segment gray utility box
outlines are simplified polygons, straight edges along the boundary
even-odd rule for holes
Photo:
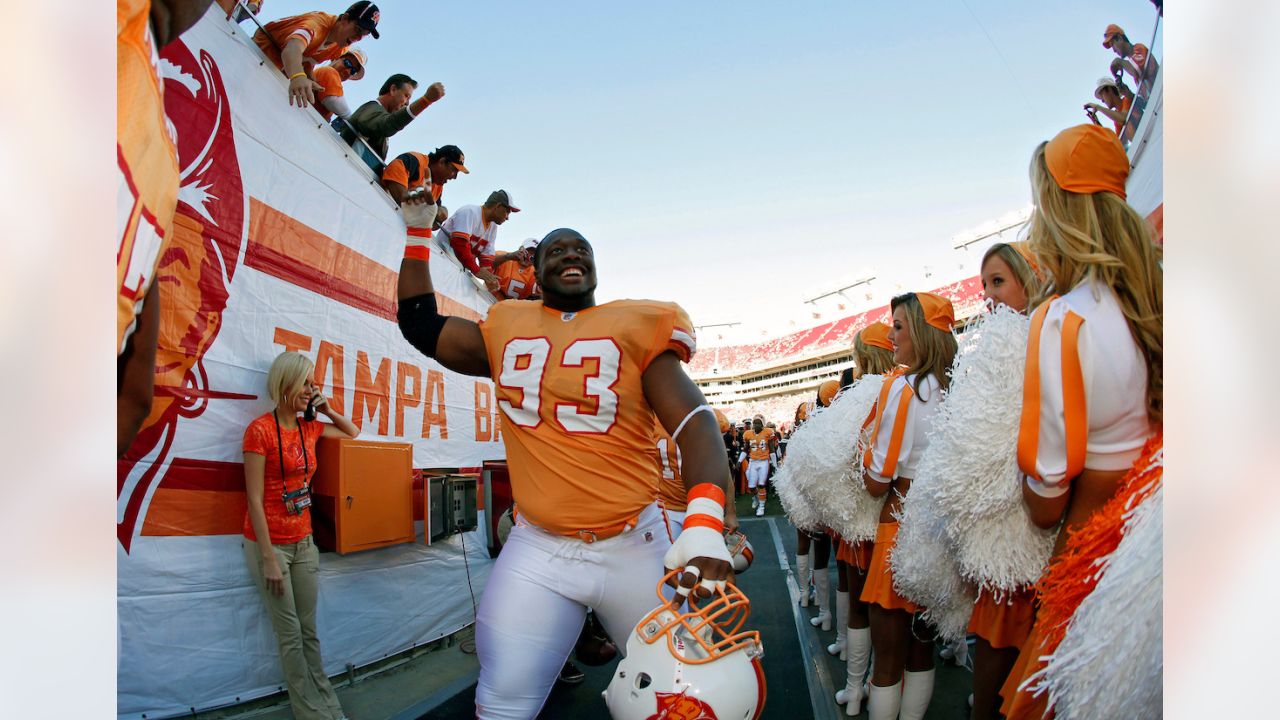
[[[431,475],[426,477],[427,491],[427,509],[426,514],[428,543],[457,532],[474,530],[477,526],[477,477],[468,475]]]

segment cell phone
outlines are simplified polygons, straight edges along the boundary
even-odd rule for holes
[[[316,415],[315,404],[319,396],[313,396],[309,401],[304,411],[303,417],[308,422],[316,420]]]

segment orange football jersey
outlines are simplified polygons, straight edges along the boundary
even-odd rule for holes
[[[655,415],[654,420],[654,435],[661,473],[659,488],[659,497],[667,511],[684,512],[687,508],[687,494],[681,474],[679,447]]]
[[[651,362],[668,349],[686,363],[696,350],[693,327],[685,311],[671,303],[623,299],[570,314],[550,309],[540,301],[504,301],[493,305],[480,325],[503,418],[503,432],[515,500],[524,516],[549,531],[568,534],[578,530],[607,528],[633,519],[657,497],[660,471],[654,460],[653,412],[644,395],[641,377]]]
[[[746,441],[749,451],[748,459],[755,460],[768,460],[770,455],[771,447],[771,442],[775,434],[773,430],[769,428],[764,428],[757,434],[753,429],[745,431],[743,437],[745,443]]]
[[[522,267],[518,261],[511,260],[496,266],[495,273],[501,283],[500,290],[504,298],[515,299],[524,299],[533,294],[537,287],[534,266]]]
[[[290,40],[297,39],[303,43],[303,64],[317,64],[337,59],[346,52],[347,47],[333,43],[326,43],[325,40],[337,20],[338,16],[322,12],[311,12],[295,16],[285,17],[265,24],[266,32],[270,34],[270,38],[260,29],[255,32],[253,40],[268,58],[272,60],[278,67],[283,68],[281,51]]]
[[[148,0],[117,0],[117,160],[118,164],[117,203],[117,355],[121,353],[135,325],[135,318],[154,278],[156,266],[169,241],[179,188],[179,169],[176,149],[164,111],[162,86],[158,71],[159,59],[150,30]]]

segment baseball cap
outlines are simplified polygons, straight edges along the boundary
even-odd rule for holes
[[[1126,35],[1123,29],[1119,26],[1115,24],[1109,24],[1104,31],[1104,38],[1103,47],[1109,49],[1111,48],[1114,40],[1114,37],[1118,35]]]
[[[1105,88],[1110,88],[1118,90],[1116,83],[1113,78],[1100,78],[1097,82],[1094,94],[1095,99],[1101,100],[1101,91]]]
[[[1092,124],[1082,124],[1064,130],[1047,143],[1045,150],[1046,167],[1056,183],[1064,190],[1077,193],[1111,192],[1124,199],[1126,195],[1126,182],[1129,171],[1129,161],[1123,146],[1114,132]]]
[[[521,244],[519,248],[521,250],[534,250],[538,245],[540,241],[536,238],[526,238]]]
[[[354,3],[346,10],[345,14],[360,27],[366,30],[376,39],[381,37],[376,27],[380,17],[380,12],[377,6],[367,0],[361,0]]]
[[[438,148],[431,154],[437,158],[445,160],[451,164],[462,173],[469,174],[469,170],[465,167],[465,160],[463,152],[455,145],[446,145]]]
[[[819,403],[824,407],[829,406],[832,400],[839,391],[839,383],[835,380],[827,380],[821,384],[818,390]]]
[[[519,208],[513,205],[508,192],[504,190],[496,190],[491,193],[484,204],[489,206],[496,205],[503,205],[509,208],[513,212],[520,212]]]
[[[928,325],[945,332],[951,332],[955,321],[954,314],[954,309],[951,301],[937,294],[925,292],[918,292],[914,294],[922,307],[924,317]]]

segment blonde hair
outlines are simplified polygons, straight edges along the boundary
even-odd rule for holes
[[[290,351],[282,353],[275,358],[269,370],[266,383],[269,396],[279,406],[283,400],[290,405],[301,392],[306,381],[311,377],[314,370],[314,363],[306,356],[297,352]]]
[[[1002,260],[1009,267],[1015,278],[1021,285],[1028,300],[1028,308],[1023,311],[1028,313],[1033,309],[1031,305],[1032,300],[1040,297],[1042,291],[1041,282],[1025,256],[1009,243],[999,242],[991,246],[984,254],[979,268],[985,267],[986,263],[991,257],[995,256]]]
[[[880,347],[867,345],[859,332],[854,339],[854,358],[859,370],[859,375],[866,374],[885,374],[894,368],[893,352]]]
[[[1046,143],[1042,143],[1033,154],[1030,171],[1035,203],[1028,238],[1029,246],[1043,265],[1047,278],[1042,297],[1054,292],[1065,293],[1085,281],[1095,281],[1112,289],[1147,366],[1147,412],[1152,422],[1161,422],[1163,411],[1163,357],[1162,250],[1154,244],[1151,227],[1127,202],[1111,192],[1083,194],[1066,191],[1059,187],[1048,171],[1045,156]]]
[[[938,380],[941,389],[945,391],[949,386],[948,372],[954,360],[958,347],[957,342],[953,334],[930,325],[925,318],[923,308],[915,293],[907,293],[893,298],[891,302],[891,309],[896,312],[899,306],[905,307],[906,324],[916,356],[915,362],[908,368],[907,373],[916,375],[914,390],[918,395],[925,376],[930,373]]]

